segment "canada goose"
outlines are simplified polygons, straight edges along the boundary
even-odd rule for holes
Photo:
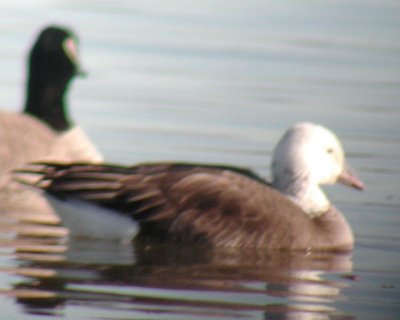
[[[76,161],[84,161],[97,162],[102,161],[102,157],[80,127],[73,124],[70,120],[65,102],[65,96],[72,79],[81,72],[79,64],[77,45],[77,38],[73,32],[65,28],[57,26],[48,26],[40,33],[30,52],[28,63],[28,73],[26,89],[26,101],[23,113],[0,111],[0,211],[6,210],[12,198],[17,195],[10,196],[10,192],[15,192],[19,185],[13,183],[12,176],[8,173],[13,169],[29,162],[41,160]],[[16,204],[16,200],[11,201]]]
[[[20,171],[39,174],[40,178],[35,186],[44,190],[65,226],[69,228],[71,236],[126,240],[136,236],[187,242],[200,242],[213,246],[248,247],[281,249],[350,250],[353,246],[353,235],[349,223],[329,201],[319,185],[339,182],[361,190],[364,185],[350,171],[346,164],[343,148],[334,133],[319,125],[308,123],[299,123],[288,129],[275,148],[271,167],[273,179],[271,184],[252,172],[241,168],[208,164],[162,163],[145,164],[129,167],[115,165],[78,163],[66,164],[48,163],[38,164]]]

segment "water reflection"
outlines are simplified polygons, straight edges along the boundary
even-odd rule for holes
[[[7,294],[14,297],[25,313],[34,314],[58,315],[82,308],[92,316],[100,314],[109,319],[119,319],[125,317],[191,319],[251,318],[282,319],[297,317],[304,319],[327,319],[333,316],[346,317],[334,308],[334,302],[343,298],[341,291],[349,283],[342,279],[328,280],[325,276],[330,273],[349,273],[352,269],[351,254],[291,252],[266,252],[246,250],[223,249],[213,250],[200,246],[186,246],[169,243],[139,242],[128,244],[82,240],[66,241],[64,228],[56,225],[32,223],[28,226],[32,232],[28,235],[14,227],[15,238],[1,241],[1,246],[13,249],[17,265],[8,271],[18,277],[11,289],[7,290]]]

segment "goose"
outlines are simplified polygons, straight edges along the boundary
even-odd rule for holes
[[[69,85],[75,76],[84,74],[79,65],[77,36],[67,28],[51,24],[42,30],[33,45],[29,54],[25,104],[23,112],[0,111],[0,211],[6,211],[13,204],[17,204],[18,196],[14,193],[19,191],[19,184],[15,183],[10,172],[21,165],[34,161],[45,160],[101,162],[103,158],[81,128],[71,121],[65,101]]]
[[[319,185],[339,183],[361,190],[365,186],[350,170],[346,163],[343,147],[335,134],[323,126],[303,121],[289,128],[275,147],[272,159],[272,183],[268,182],[250,170],[231,166],[206,164],[165,162],[140,164],[135,166],[123,166],[112,164],[64,163],[39,163],[23,169],[18,172],[39,175],[39,179],[33,186],[42,190],[72,236],[125,241],[135,237],[191,243],[199,243],[215,247],[261,248],[283,250],[352,250],[354,243],[354,237],[350,226],[343,215],[332,205]]]

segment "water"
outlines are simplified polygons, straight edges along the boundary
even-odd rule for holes
[[[32,2],[3,0],[0,4],[0,102],[2,109],[19,110],[23,102],[24,58],[35,34],[45,23],[58,22],[72,26],[80,35],[82,62],[89,74],[88,78],[75,81],[69,99],[72,115],[85,129],[109,161],[123,163],[163,160],[214,162],[247,166],[268,177],[272,147],[284,130],[293,123],[305,120],[319,122],[333,129],[343,140],[351,165],[368,187],[362,194],[339,186],[326,189],[334,203],[343,211],[353,227],[357,243],[352,254],[281,253],[218,251],[153,244],[119,244],[85,241],[66,242],[66,230],[53,223],[39,223],[40,215],[22,218],[12,213],[0,218],[0,313],[4,319],[50,318],[91,319],[400,319],[400,191],[400,113],[398,104],[400,100],[400,5],[395,1],[340,0],[322,1],[182,1],[65,1],[45,0]]]

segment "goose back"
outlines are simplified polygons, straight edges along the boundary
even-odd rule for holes
[[[303,210],[261,178],[250,171],[231,167],[206,165],[161,163],[163,164],[147,164],[130,167],[107,165],[64,165],[48,164],[41,166],[38,172],[43,175],[38,185],[56,199],[79,199],[113,211],[118,214],[131,217],[140,224],[139,237],[149,237],[163,240],[170,239],[180,242],[208,243],[215,246],[253,247],[275,249],[349,249],[352,245],[352,233],[346,221],[333,207],[326,214],[311,220]]]

